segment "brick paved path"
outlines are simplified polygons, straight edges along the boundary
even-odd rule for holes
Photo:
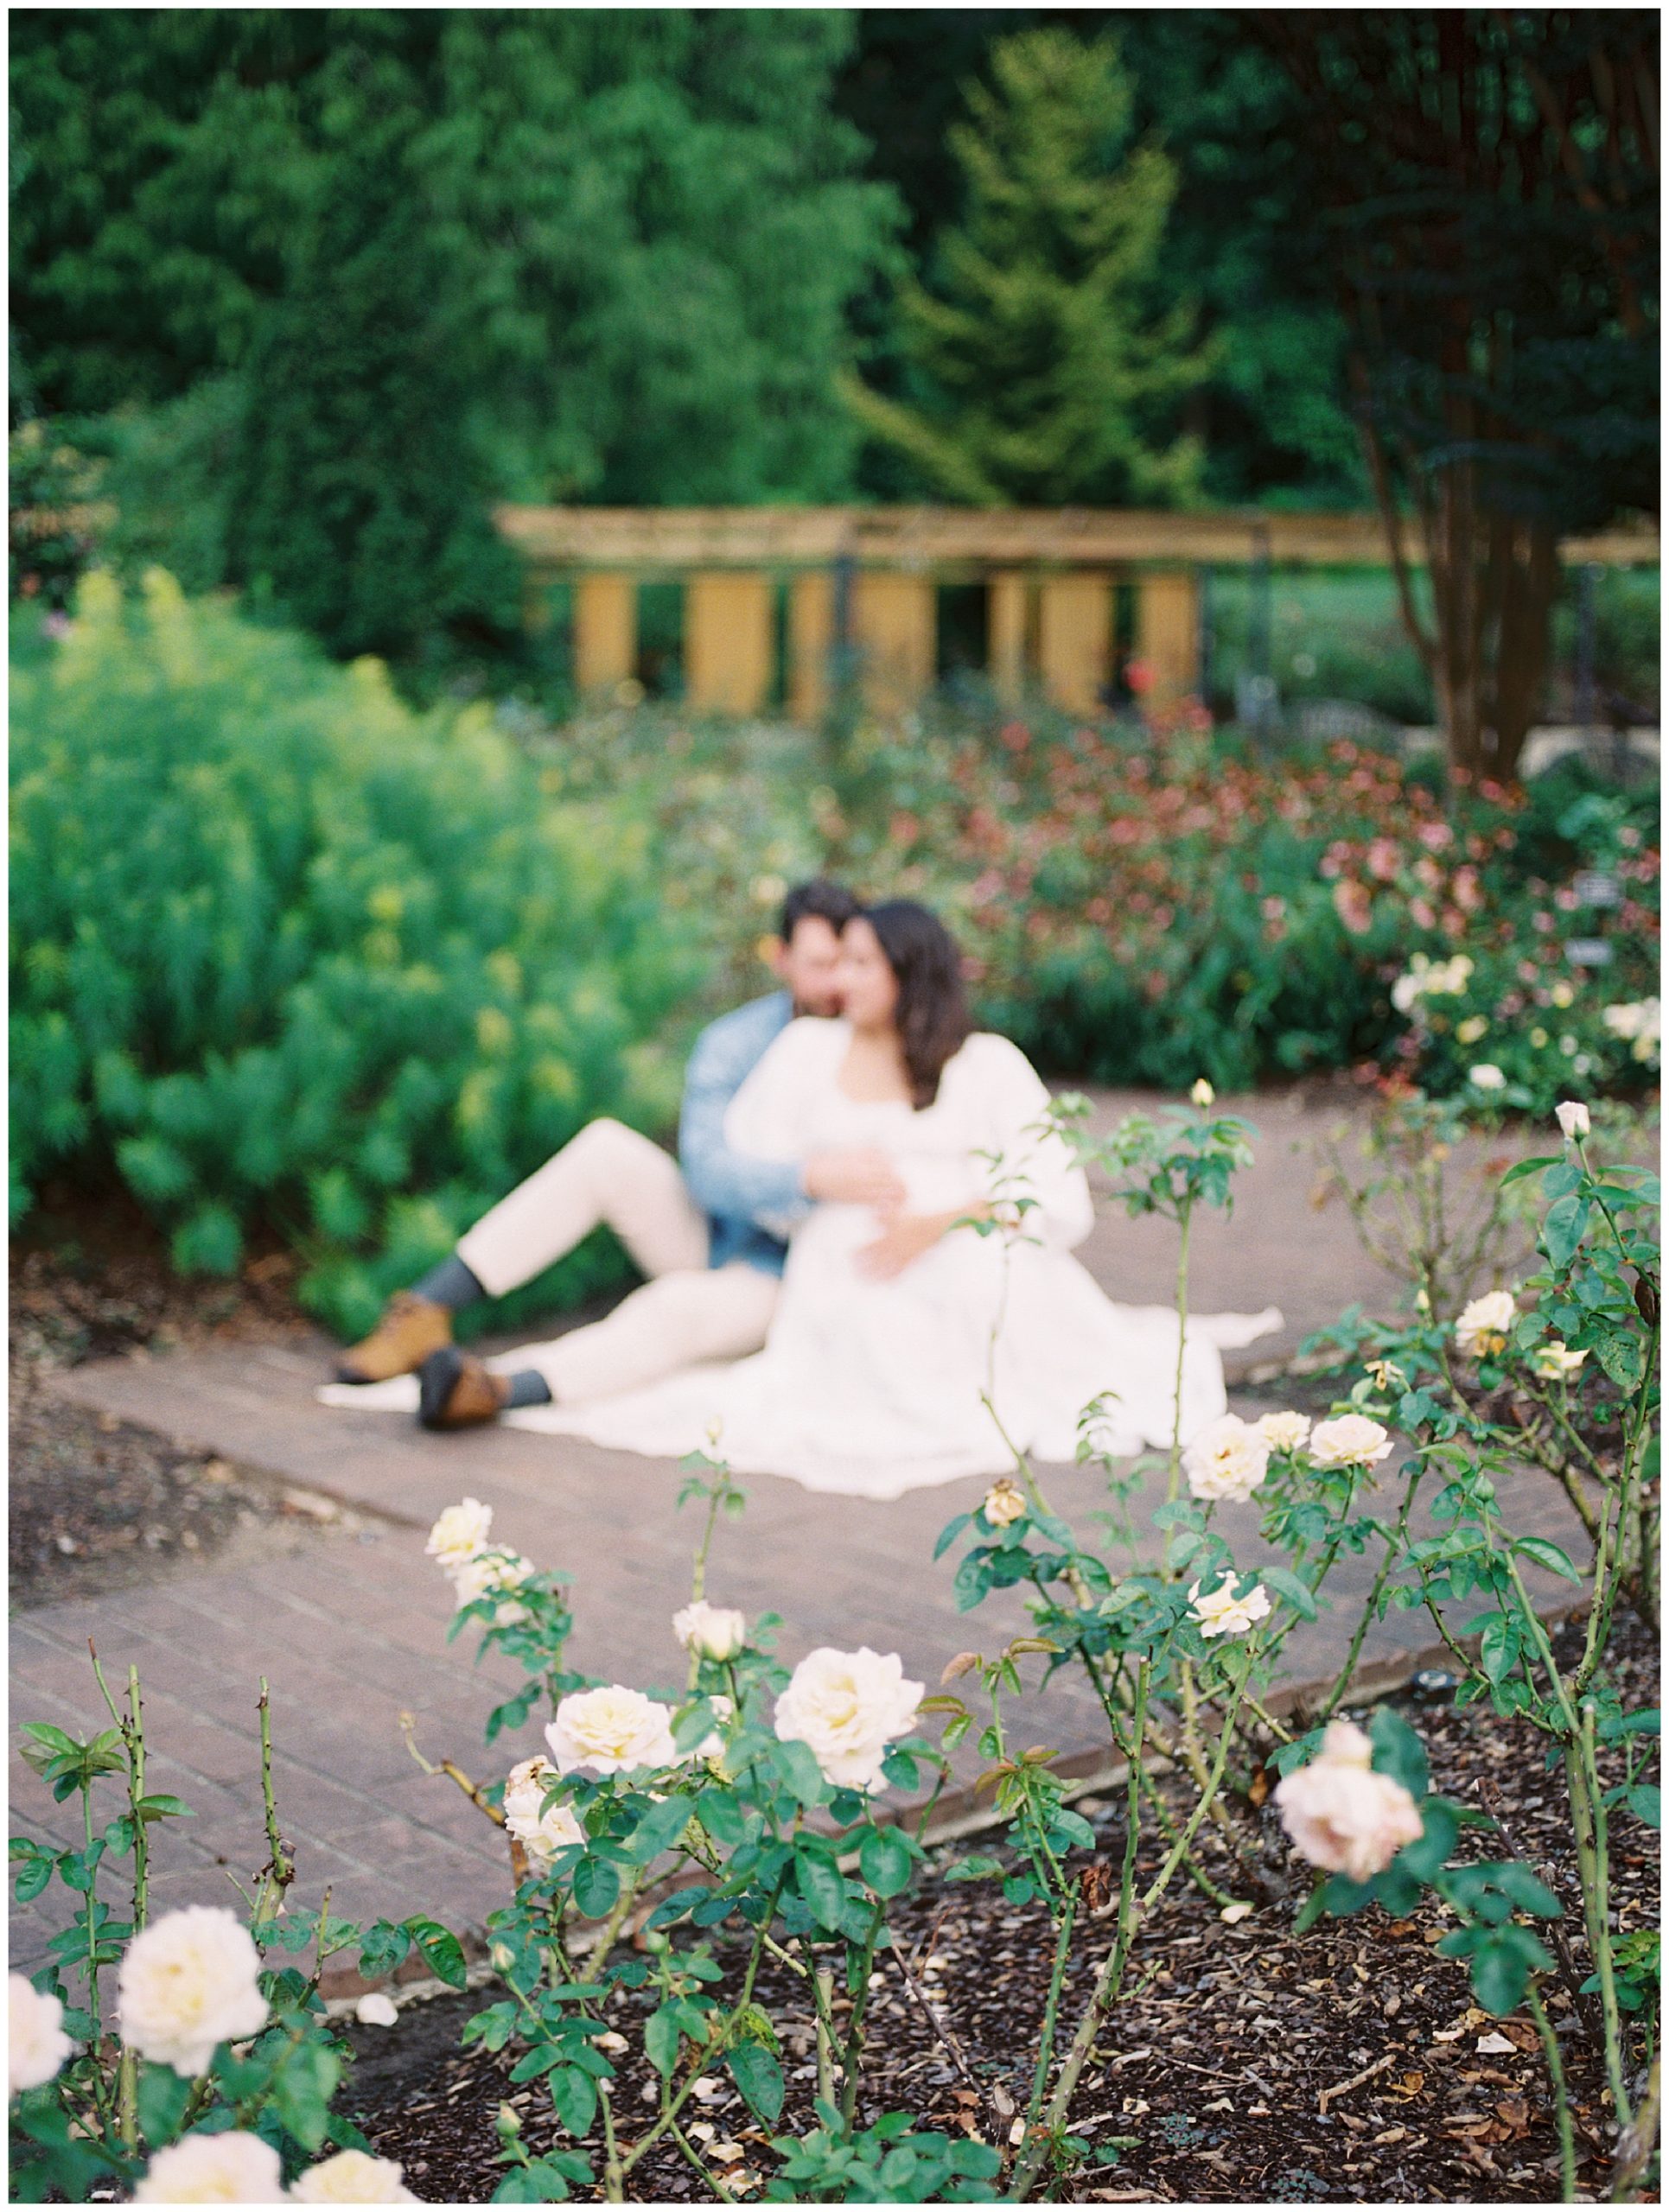
[[[669,1615],[686,1597],[693,1525],[673,1511],[674,1469],[572,1441],[504,1431],[436,1438],[397,1418],[323,1408],[311,1396],[328,1349],[322,1340],[95,1363],[65,1373],[60,1387],[76,1401],[346,1501],[366,1517],[360,1529],[280,1560],[187,1572],[150,1585],[23,1613],[12,1623],[13,1726],[48,1718],[82,1732],[104,1724],[85,1652],[91,1636],[112,1681],[137,1662],[147,1692],[151,1786],[183,1796],[199,1817],[163,1825],[152,1883],[159,1904],[216,1900],[263,1861],[255,1704],[259,1674],[271,1681],[278,1803],[299,1861],[298,1896],[312,1904],[328,1885],[332,1912],[359,1919],[425,1909],[455,1925],[478,1927],[506,1889],[497,1834],[449,1782],[422,1774],[404,1746],[397,1716],[414,1713],[421,1746],[491,1779],[538,1738],[481,1750],[483,1715],[514,1677],[501,1661],[476,1669],[467,1642],[448,1646],[449,1591],[423,1553],[424,1533],[439,1510],[468,1491],[494,1505],[496,1535],[573,1576],[576,1666],[647,1688],[672,1688],[681,1670]],[[887,1504],[815,1495],[782,1479],[751,1478],[746,1516],[721,1531],[709,1584],[716,1599],[785,1616],[781,1649],[790,1661],[820,1642],[896,1649],[931,1684],[951,1654],[973,1643],[991,1649],[1023,1618],[1016,1603],[959,1618],[951,1600],[949,1563],[929,1565],[932,1540],[946,1518],[976,1502],[983,1484],[957,1482]],[[1213,1217],[1197,1235],[1192,1280],[1198,1310],[1284,1307],[1287,1328],[1238,1357],[1240,1368],[1284,1356],[1355,1298],[1373,1306],[1384,1287],[1361,1261],[1342,1211],[1310,1209],[1319,1133],[1340,1118],[1291,1093],[1247,1104],[1264,1135],[1232,1224]],[[1135,1303],[1168,1300],[1174,1255],[1163,1225],[1105,1215],[1084,1256],[1112,1294]],[[1036,1705],[1036,1735],[1089,1767],[1103,1741],[1091,1703],[1063,1681]],[[1315,1679],[1338,1664],[1351,1622],[1344,1602],[1289,1643],[1294,1679]],[[13,1754],[12,1831],[73,1843],[67,1819]],[[1572,1544],[1570,1515],[1550,1486],[1526,1484],[1514,1519]],[[1382,1669],[1429,1640],[1417,1616],[1400,1615],[1372,1634],[1365,1656]],[[1095,1478],[1065,1468],[1046,1477],[1056,1504],[1080,1517],[1103,1502]],[[14,1916],[15,1956],[36,1958],[48,1925],[28,1907]],[[1244,1508],[1225,1516],[1232,1536],[1248,1535],[1256,1516]],[[1148,1100],[1109,1094],[1097,1106],[1109,1115]],[[1360,1562],[1338,1576],[1341,1596],[1367,1579]]]

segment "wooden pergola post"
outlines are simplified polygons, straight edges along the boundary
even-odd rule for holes
[[[635,579],[618,573],[596,572],[579,575],[574,588],[574,663],[577,684],[582,694],[619,683],[635,675],[637,637]]]
[[[769,697],[774,662],[773,602],[771,580],[762,574],[717,569],[692,575],[686,583],[684,605],[684,661],[685,702],[694,709],[738,715],[754,715],[761,711]]]
[[[1139,578],[1137,588],[1137,653],[1152,670],[1152,686],[1149,697],[1165,705],[1198,690],[1200,681],[1201,607],[1197,573],[1188,569],[1148,574]]]
[[[1022,696],[1025,677],[1028,601],[1028,578],[1022,571],[1003,570],[991,574],[987,582],[987,636],[989,670],[994,690],[1003,701],[1016,704]]]
[[[1113,607],[1111,578],[1088,570],[1045,576],[1041,587],[1039,652],[1042,683],[1049,696],[1069,714],[1087,715],[1099,712],[1111,671]]]
[[[790,715],[795,723],[815,728],[827,709],[830,696],[831,660],[835,646],[835,597],[833,575],[826,569],[812,569],[795,575],[790,588],[787,649],[789,664],[786,688]]]
[[[898,570],[870,569],[858,572],[853,594],[854,641],[862,657],[864,693],[874,711],[883,715],[908,709],[933,688],[935,677],[935,594],[932,577]]]

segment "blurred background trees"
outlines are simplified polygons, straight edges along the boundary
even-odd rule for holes
[[[250,610],[302,623],[339,657],[374,649],[425,696],[447,679],[500,685],[525,664],[516,571],[489,527],[494,499],[655,504],[878,499],[1361,506],[1376,496],[1417,535],[1436,591],[1405,581],[1405,655],[1468,765],[1507,769],[1542,696],[1558,593],[1556,537],[1655,499],[1656,359],[1655,61],[1630,11],[888,10],[35,10],[18,16],[12,47],[13,417],[38,426],[22,470],[38,491],[41,461],[115,508],[100,550],[130,573],[158,561],[194,590],[234,585]],[[36,586],[61,599],[86,532],[61,530]]]

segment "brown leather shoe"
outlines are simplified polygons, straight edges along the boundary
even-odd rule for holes
[[[422,1426],[433,1430],[449,1430],[494,1421],[507,1404],[511,1389],[508,1377],[489,1372],[481,1359],[449,1345],[427,1357],[418,1370],[420,1393],[418,1420]]]
[[[343,1353],[335,1368],[338,1381],[347,1383],[377,1382],[417,1370],[430,1354],[452,1343],[452,1313],[447,1306],[422,1298],[412,1291],[402,1291],[391,1299],[374,1332]]]

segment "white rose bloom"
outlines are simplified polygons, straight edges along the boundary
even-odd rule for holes
[[[1028,1511],[1028,1502],[1020,1489],[1009,1478],[1003,1477],[989,1490],[983,1502],[982,1510],[988,1525],[997,1529],[1010,1526]]]
[[[546,1726],[545,1735],[559,1771],[565,1774],[587,1766],[601,1776],[671,1766],[681,1758],[672,1739],[668,1709],[633,1688],[617,1685],[569,1694],[560,1701],[555,1719]]]
[[[1498,1091],[1507,1087],[1507,1077],[1500,1067],[1493,1064],[1484,1063],[1472,1066],[1468,1079],[1475,1089],[1487,1092]]]
[[[166,1914],[132,1938],[117,1975],[121,2040],[143,2056],[191,2077],[206,2071],[217,2045],[252,2037],[265,2025],[269,2007],[257,1983],[261,1963],[254,1942],[233,1913],[223,1907],[191,1906]]]
[[[1371,1740],[1352,1723],[1335,1721],[1326,1728],[1321,1753],[1306,1766],[1284,1777],[1272,1794],[1282,1821],[1296,1848],[1315,1866],[1364,1882],[1387,1867],[1399,1850],[1420,1837],[1424,1823],[1410,1792],[1392,1777],[1373,1772]]]
[[[1586,1103],[1579,1101],[1560,1102],[1556,1109],[1556,1118],[1563,1135],[1572,1141],[1590,1135],[1591,1122],[1589,1109]]]
[[[134,2192],[134,2202],[162,2205],[213,2202],[277,2204],[285,2201],[279,2153],[259,2137],[247,2132],[233,2131],[214,2134],[195,2133],[156,2152]]]
[[[1475,1299],[1464,1307],[1456,1325],[1456,1347],[1465,1357],[1476,1358],[1504,1351],[1517,1309],[1512,1293],[1497,1289]]]
[[[721,1662],[731,1659],[747,1643],[748,1624],[745,1616],[738,1610],[715,1606],[699,1599],[674,1614],[672,1624],[675,1636],[685,1649],[711,1661]]]
[[[532,1562],[522,1555],[508,1551],[494,1550],[475,1553],[448,1571],[460,1610],[494,1590],[513,1591],[536,1572]],[[506,1599],[497,1608],[494,1618],[496,1625],[507,1626],[527,1618],[526,1608],[512,1599]]]
[[[297,2178],[290,2193],[290,2201],[317,2204],[417,2202],[418,2199],[403,2185],[403,2167],[398,2162],[373,2156],[356,2149],[346,2149],[308,2169]]]
[[[1585,1350],[1572,1351],[1560,1339],[1553,1339],[1537,1349],[1533,1361],[1535,1373],[1544,1380],[1564,1380],[1577,1374],[1584,1363],[1588,1355]]]
[[[1653,1000],[1608,1006],[1602,1010],[1602,1019],[1611,1033],[1621,1039],[1648,1047],[1660,1040],[1660,1001]]]
[[[1315,1465],[1328,1469],[1374,1465],[1388,1456],[1393,1448],[1393,1439],[1380,1424],[1360,1414],[1348,1414],[1315,1425],[1309,1448]]]
[[[1199,1582],[1191,1585],[1188,1593],[1193,1612],[1204,1637],[1245,1634],[1258,1620],[1266,1618],[1272,1607],[1264,1586],[1258,1583],[1243,1597],[1234,1595],[1237,1576],[1231,1573],[1214,1589],[1206,1592]]]
[[[1183,1452],[1183,1465],[1192,1495],[1206,1501],[1242,1501],[1250,1497],[1265,1478],[1271,1446],[1260,1432],[1233,1414],[1225,1414],[1194,1434]]]
[[[9,1976],[9,2096],[40,2087],[54,2079],[73,2051],[73,2042],[62,2027],[63,2005],[56,1997],[39,1992],[22,1976],[12,1972]]]
[[[584,1834],[570,1806],[558,1803],[542,1812],[545,1797],[559,1778],[557,1771],[545,1758],[537,1755],[518,1764],[506,1779],[503,1804],[507,1833],[522,1845],[532,1862],[539,1868],[547,1867],[559,1850],[585,1842]]]
[[[1309,1418],[1294,1411],[1280,1411],[1263,1416],[1254,1426],[1271,1452],[1295,1452],[1303,1448],[1310,1434],[1311,1424]]]
[[[887,1746],[911,1731],[926,1685],[905,1678],[898,1655],[879,1655],[867,1646],[850,1654],[825,1647],[812,1651],[794,1669],[789,1685],[775,1704],[775,1733],[780,1740],[806,1743],[825,1778],[835,1786],[871,1789],[882,1786],[882,1764]]]
[[[1398,977],[1392,986],[1391,997],[1394,1010],[1405,1015],[1411,1013],[1423,993],[1423,974],[1411,969]]]
[[[472,1497],[468,1497],[444,1510],[431,1528],[425,1547],[426,1554],[436,1558],[444,1571],[454,1572],[487,1547],[494,1515],[492,1508]]]
[[[1197,1108],[1205,1109],[1213,1104],[1216,1097],[1214,1088],[1207,1079],[1201,1077],[1194,1084],[1189,1093],[1191,1101]]]

